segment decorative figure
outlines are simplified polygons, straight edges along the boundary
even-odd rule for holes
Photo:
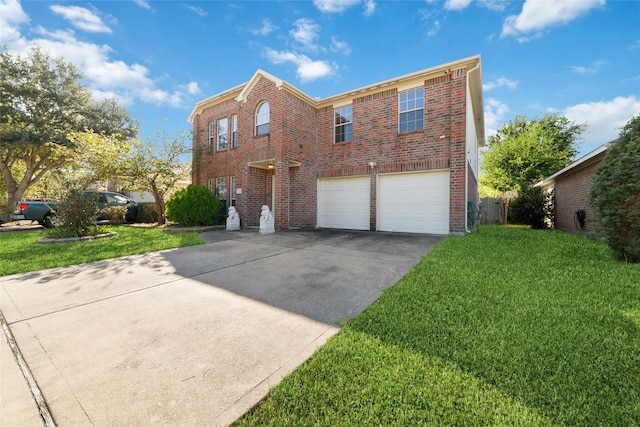
[[[240,217],[234,206],[230,206],[228,210],[228,214],[226,222],[226,230],[229,231],[233,231],[240,230]]]
[[[261,210],[260,221],[260,225],[259,234],[271,234],[275,233],[274,217],[272,213],[267,205],[263,205]]]

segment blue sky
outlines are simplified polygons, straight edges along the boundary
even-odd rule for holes
[[[314,97],[324,97],[477,54],[482,55],[486,129],[489,136],[516,115],[535,117],[554,111],[578,123],[590,125],[578,146],[581,155],[617,137],[620,127],[640,111],[640,1],[591,0],[537,0],[515,1],[492,0],[402,1],[357,0],[273,1],[172,1],[132,0],[56,1],[0,0],[0,40],[12,53],[23,54],[30,46],[39,45],[52,56],[60,56],[77,65],[97,99],[115,96],[143,125],[142,139],[153,135],[157,123],[172,129],[191,129],[186,120],[196,102],[246,81],[260,68],[285,80]]]

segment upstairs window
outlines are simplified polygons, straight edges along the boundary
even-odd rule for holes
[[[237,138],[238,134],[237,129],[237,115],[232,115],[231,118],[231,148],[237,148]]]
[[[208,151],[209,153],[213,152],[214,148],[215,136],[215,124],[212,122],[209,123],[208,134]]]
[[[399,133],[412,132],[424,129],[424,88],[419,88],[410,91],[399,93]]]
[[[218,127],[217,138],[217,150],[226,150],[228,143],[228,118],[222,118],[224,119],[219,119],[217,123]]]
[[[269,134],[270,112],[270,107],[268,102],[262,102],[256,111],[255,122],[255,135],[257,136]]]
[[[335,127],[334,134],[335,138],[334,139],[335,143],[347,142],[352,140],[352,106],[350,105],[335,109],[335,116],[334,123]]]

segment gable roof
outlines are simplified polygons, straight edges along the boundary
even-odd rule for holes
[[[278,89],[288,91],[316,108],[338,104],[343,100],[364,96],[384,89],[397,87],[406,88],[426,79],[447,74],[453,70],[465,67],[469,70],[467,75],[478,140],[482,146],[485,138],[484,127],[484,117],[482,87],[481,64],[480,54],[470,57],[407,74],[390,79],[323,98],[313,98],[293,85],[261,69],[257,70],[249,81],[241,84],[197,102],[187,121],[192,124],[196,115],[201,113],[207,107],[233,98],[240,103],[245,101],[261,77],[273,82]]]
[[[583,156],[564,168],[546,178],[534,185],[535,186],[539,186],[543,188],[548,188],[554,186],[557,178],[574,171],[580,169],[600,160],[605,155],[610,143],[602,145],[594,150]]]

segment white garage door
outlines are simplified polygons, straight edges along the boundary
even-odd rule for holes
[[[377,229],[381,231],[387,231],[438,234],[449,234],[449,171],[432,171],[428,172],[378,175]]]
[[[370,177],[318,179],[318,227],[347,229],[370,230]]]

